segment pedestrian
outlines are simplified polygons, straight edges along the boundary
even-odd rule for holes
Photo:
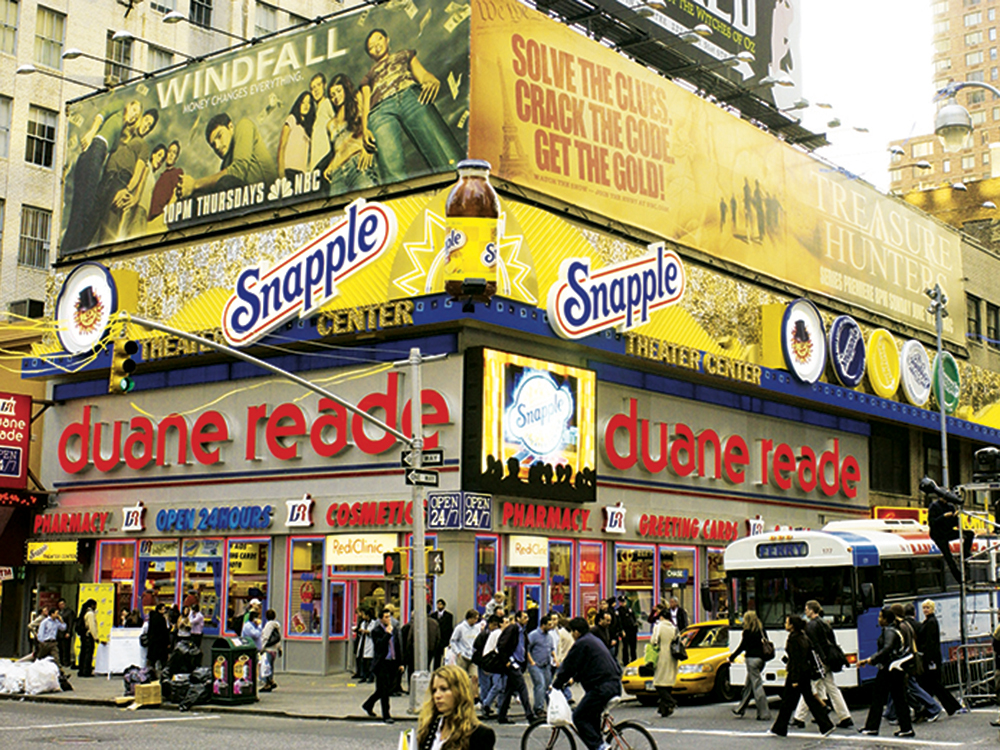
[[[484,616],[488,618],[492,615],[497,613],[498,609],[506,610],[506,599],[503,591],[498,590],[494,594],[492,599],[485,606]]]
[[[673,596],[669,598],[669,604],[668,609],[670,618],[676,627],[679,633],[683,633],[688,626],[689,622],[688,614],[680,604],[678,598]]]
[[[27,627],[28,637],[32,655],[37,657],[38,647],[38,630],[41,624],[48,616],[48,607],[43,606],[36,612],[32,613]]]
[[[923,619],[917,628],[916,639],[917,649],[922,655],[924,669],[923,674],[918,676],[918,681],[927,692],[938,700],[949,716],[962,711],[962,706],[940,682],[941,660],[940,628],[936,616],[936,603],[929,599],[921,603]]]
[[[771,714],[761,674],[766,663],[763,650],[763,642],[767,637],[766,631],[755,610],[749,610],[744,613],[742,635],[740,645],[728,658],[729,663],[733,663],[740,654],[744,654],[744,661],[747,674],[740,701],[731,711],[738,716],[743,717],[752,695],[758,721],[771,721]]]
[[[68,606],[64,598],[60,598],[57,604],[59,617],[66,627],[59,632],[57,639],[58,644],[59,660],[62,667],[67,668],[73,666],[74,656],[73,641],[74,639],[75,613],[73,609]]]
[[[557,625],[554,631],[556,641],[553,664],[553,669],[558,669],[562,664],[575,642],[573,637],[569,630],[570,619],[564,613],[557,616]],[[570,688],[567,684],[562,690],[570,706],[575,705],[575,700],[572,695]]]
[[[272,608],[265,612],[267,620],[261,635],[262,649],[261,677],[264,683],[260,691],[269,692],[276,688],[277,684],[273,678],[276,658],[282,654],[282,634],[280,624],[277,619],[276,613]]]
[[[401,659],[402,651],[398,631],[392,624],[392,610],[387,607],[382,610],[379,625],[373,629],[371,633],[374,643],[373,667],[376,678],[376,689],[361,706],[368,716],[375,717],[373,709],[376,702],[380,702],[383,721],[387,724],[395,723],[390,714],[390,699],[396,675],[401,673],[404,668]]]
[[[616,613],[621,628],[622,662],[626,666],[637,658],[637,646],[638,622],[634,611],[625,595],[619,595]]]
[[[147,664],[152,666],[158,672],[166,665],[170,648],[170,635],[166,617],[166,604],[160,601],[149,613],[147,636]]]
[[[262,651],[262,643],[261,639],[263,627],[260,610],[260,603],[251,606],[251,607],[245,615],[243,625],[241,631],[241,637],[253,641],[257,649],[258,653]]]
[[[441,664],[442,657],[445,649],[449,644],[454,628],[454,617],[452,613],[446,609],[446,603],[444,599],[438,599],[436,603],[436,610],[430,614],[430,618],[435,620],[438,626],[439,636],[437,648],[434,650],[433,663],[433,669],[437,669]]]
[[[67,625],[62,619],[59,610],[54,608],[38,626],[37,639],[38,643],[36,655],[36,659],[52,658],[58,666],[63,664],[60,658],[60,639],[67,629]]]
[[[675,711],[677,704],[672,694],[672,688],[677,679],[678,671],[678,664],[671,651],[671,644],[678,635],[678,630],[668,616],[666,610],[660,610],[660,616],[651,635],[650,642],[658,651],[653,683],[658,697],[658,712],[661,717],[668,717]]]
[[[897,627],[897,619],[891,607],[885,606],[880,612],[878,621],[882,629],[877,642],[877,651],[869,657],[860,660],[857,664],[858,668],[871,664],[877,665],[878,670],[872,692],[873,698],[865,725],[860,731],[864,735],[878,736],[882,717],[882,712],[887,695],[891,695],[895,704],[899,721],[899,729],[894,734],[901,737],[915,737],[905,694],[905,673],[901,667],[904,660],[912,657],[912,651],[908,654],[903,638]]]
[[[533,687],[533,703],[535,714],[538,718],[543,718],[546,701],[546,692],[552,680],[552,669],[553,643],[549,634],[555,624],[555,614],[543,618],[538,628],[531,631],[528,636],[528,672],[531,678]]]
[[[443,666],[433,672],[428,688],[428,695],[419,714],[416,741],[418,750],[494,750],[496,738],[492,729],[480,723],[476,715],[468,674],[458,666]]]
[[[492,715],[491,705],[502,696],[506,683],[502,674],[492,672],[483,667],[482,660],[484,648],[491,634],[502,627],[502,618],[495,614],[487,618],[487,624],[476,638],[473,645],[473,662],[478,666],[479,678],[480,702],[482,714],[486,719]]]
[[[455,657],[456,665],[466,671],[471,681],[471,688],[474,701],[478,701],[480,695],[478,673],[478,668],[473,659],[475,641],[482,630],[478,611],[474,609],[468,609],[464,620],[454,629],[449,642],[449,646]]]
[[[411,610],[409,621],[400,628],[400,636],[404,653],[404,661],[408,675],[412,675],[415,669],[414,626],[413,610]],[[440,633],[438,622],[433,618],[429,617],[425,620],[427,641],[427,665],[431,664],[435,654],[439,650]]]
[[[528,613],[522,609],[515,613],[514,621],[504,628],[497,645],[504,668],[506,683],[498,712],[498,724],[514,723],[508,717],[509,707],[515,692],[518,696],[527,718],[532,717],[532,708],[523,675],[527,664],[527,642],[525,629],[528,621]]]
[[[805,603],[806,624],[805,629],[814,649],[824,666],[824,675],[819,679],[813,681],[811,688],[813,692],[822,703],[829,701],[836,716],[838,728],[849,729],[854,727],[852,717],[839,687],[836,685],[834,668],[839,666],[833,662],[832,649],[836,644],[832,628],[823,618],[823,609],[817,600],[810,600]],[[804,728],[808,707],[803,699],[800,699],[792,720],[794,726]]]
[[[203,638],[205,619],[204,615],[200,609],[200,605],[197,601],[190,606],[190,612],[189,616],[191,644],[200,651]]]
[[[611,633],[612,623],[612,614],[606,609],[599,609],[595,616],[595,624],[591,627],[591,631],[608,649],[613,654]]]
[[[961,512],[959,505],[960,499],[948,492],[946,488],[938,488],[934,481],[925,477],[920,483],[919,488],[925,495],[934,497],[927,511],[927,521],[930,539],[937,545],[946,564],[957,583],[962,581],[962,573],[952,554],[950,541],[962,539],[962,551],[963,561],[971,555],[974,541],[974,531],[961,528],[960,518]],[[959,501],[953,504],[953,500]]]
[[[98,631],[95,611],[97,602],[93,599],[88,599],[83,605],[79,616],[83,621],[83,625],[77,630],[81,640],[78,664],[78,677],[92,677],[95,646],[98,636]]]
[[[896,617],[896,623],[906,648],[914,657],[906,662],[903,668],[906,700],[913,713],[913,721],[935,722],[942,714],[943,710],[936,700],[920,686],[916,679],[919,666],[916,655],[916,623],[912,616],[916,608],[909,604],[911,616],[908,620],[906,615],[907,611],[903,604],[894,603],[891,607]],[[890,694],[883,717],[893,723],[897,722],[894,702]]]
[[[812,646],[805,632],[805,624],[802,618],[797,615],[790,614],[785,616],[786,644],[786,681],[778,715],[770,730],[771,734],[787,737],[788,725],[800,697],[804,698],[823,736],[833,733],[835,726],[827,715],[822,705],[813,694],[811,687],[812,659]]]
[[[177,642],[184,641],[190,642],[192,633],[190,616],[191,612],[189,606],[184,606],[177,622]]]
[[[368,624],[367,611],[363,606],[356,609],[356,621],[352,631],[354,642],[353,652],[355,659],[355,669],[351,679],[356,679],[363,683],[366,679],[366,674],[363,663],[363,655],[365,644],[368,640]]]

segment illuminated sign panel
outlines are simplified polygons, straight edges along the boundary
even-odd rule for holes
[[[550,499],[592,501],[595,497],[594,477],[595,455],[595,410],[596,376],[591,371],[514,354],[487,349],[476,349],[467,354],[467,397],[482,404],[482,420],[478,441],[467,441],[462,485],[483,492]]]

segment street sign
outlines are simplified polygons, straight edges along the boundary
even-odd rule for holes
[[[437,549],[428,549],[426,552],[426,569],[428,575],[443,575],[445,571],[444,568],[444,551]]]
[[[406,484],[411,485],[430,486],[437,487],[439,484],[439,475],[437,471],[428,471],[412,469],[405,472],[405,476]]]
[[[427,528],[431,530],[460,530],[462,526],[462,492],[432,492],[427,494],[427,517],[428,521]]]
[[[439,467],[444,465],[444,453],[443,449],[431,449],[422,451],[421,462],[423,467]],[[415,462],[414,451],[410,450],[404,450],[401,454],[401,464],[404,468],[413,466]]]

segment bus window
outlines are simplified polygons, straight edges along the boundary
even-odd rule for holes
[[[823,608],[825,619],[835,626],[852,625],[855,621],[852,570],[846,567],[830,567],[781,570],[763,570],[747,575],[730,575],[733,582],[733,599],[739,611],[735,616],[738,620],[747,609],[755,609],[766,629],[782,629],[786,614],[803,614],[806,601],[817,600]]]
[[[756,582],[753,572],[730,578],[730,601],[734,603],[730,610],[730,622],[735,625],[741,623],[743,615],[746,611],[757,610]]]
[[[913,591],[913,571],[912,560],[907,558],[899,559],[886,559],[882,561],[882,575],[885,598],[911,596]]]
[[[942,558],[932,558],[926,557],[913,559],[914,579],[917,594],[929,594],[940,593],[944,591],[944,564]]]

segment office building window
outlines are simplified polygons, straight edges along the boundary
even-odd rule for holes
[[[985,92],[980,90],[970,92],[967,98],[968,103],[972,105],[981,103],[985,101]]]
[[[12,107],[12,99],[4,96],[0,96],[0,158],[7,158],[9,154],[9,147]]]
[[[967,293],[967,332],[969,337],[978,341],[982,334],[981,306],[979,298]]]
[[[983,82],[985,79],[985,70],[975,70],[977,71],[972,71],[967,74],[966,80],[970,82]]]
[[[982,163],[985,167],[986,166],[990,164],[990,156],[988,152],[987,153],[983,153],[982,158]]]
[[[934,152],[933,141],[925,141],[913,144],[911,148],[911,154],[913,158],[919,158],[933,155]]]
[[[964,15],[963,20],[965,26],[968,27],[976,25],[982,22],[982,11],[977,11]]]
[[[25,156],[25,161],[44,167],[52,168],[57,125],[57,113],[33,105],[29,107]]]
[[[950,31],[950,20],[946,19],[941,21],[935,22],[933,25],[933,34],[936,36],[945,34]]]
[[[277,8],[261,2],[256,3],[255,37],[261,37],[278,31],[278,13]]]
[[[195,24],[205,27],[210,27],[212,20],[212,0],[191,0],[190,9],[190,20]]]
[[[982,125],[986,120],[986,114],[985,110],[981,110],[970,114],[971,120],[974,126]]]
[[[964,39],[966,46],[975,46],[983,41],[983,33],[982,29],[977,31],[965,34]]]
[[[873,491],[905,495],[910,495],[910,456],[909,433],[907,428],[878,422],[872,422],[870,438],[870,486]]]
[[[173,54],[162,49],[152,46],[148,46],[148,63],[147,67],[150,72],[154,72],[174,65],[174,58]]]
[[[36,63],[60,70],[62,69],[62,55],[65,37],[65,22],[66,18],[64,14],[39,6],[37,12],[35,39],[35,53],[34,58]]]
[[[988,30],[988,37],[989,41],[996,41],[997,35],[996,29],[997,28],[993,27]]]
[[[944,160],[942,164],[942,171],[945,173],[950,173],[951,169],[951,164],[950,160]]]
[[[132,39],[126,39],[114,40],[114,31],[108,30],[106,44],[105,83],[110,84],[118,83],[129,78],[132,61]]]
[[[18,21],[19,5],[17,0],[0,0],[0,52],[12,55],[16,54],[16,40]]]
[[[950,70],[952,66],[951,58],[943,58],[945,59],[938,60],[935,65],[936,72],[940,72]]]
[[[939,2],[935,2],[932,6],[932,15],[939,15],[947,12],[948,8],[948,0],[939,0]]]
[[[987,342],[991,348],[1000,348],[1000,307],[991,303],[986,303],[986,316]]]
[[[967,66],[971,66],[975,65],[980,64],[984,61],[983,51],[979,50],[974,52],[967,53],[965,56],[965,62]]]
[[[46,210],[23,205],[22,209],[18,263],[25,266],[42,269],[46,269],[49,264],[50,232],[51,226],[51,212]]]
[[[8,308],[9,312],[23,318],[38,319],[44,317],[44,310],[45,306],[43,300],[26,299],[19,300],[9,303]]]
[[[152,0],[150,3],[150,7],[155,11],[165,14],[176,10],[176,0]]]
[[[970,170],[975,168],[976,164],[974,155],[971,155],[962,157],[962,170]]]

